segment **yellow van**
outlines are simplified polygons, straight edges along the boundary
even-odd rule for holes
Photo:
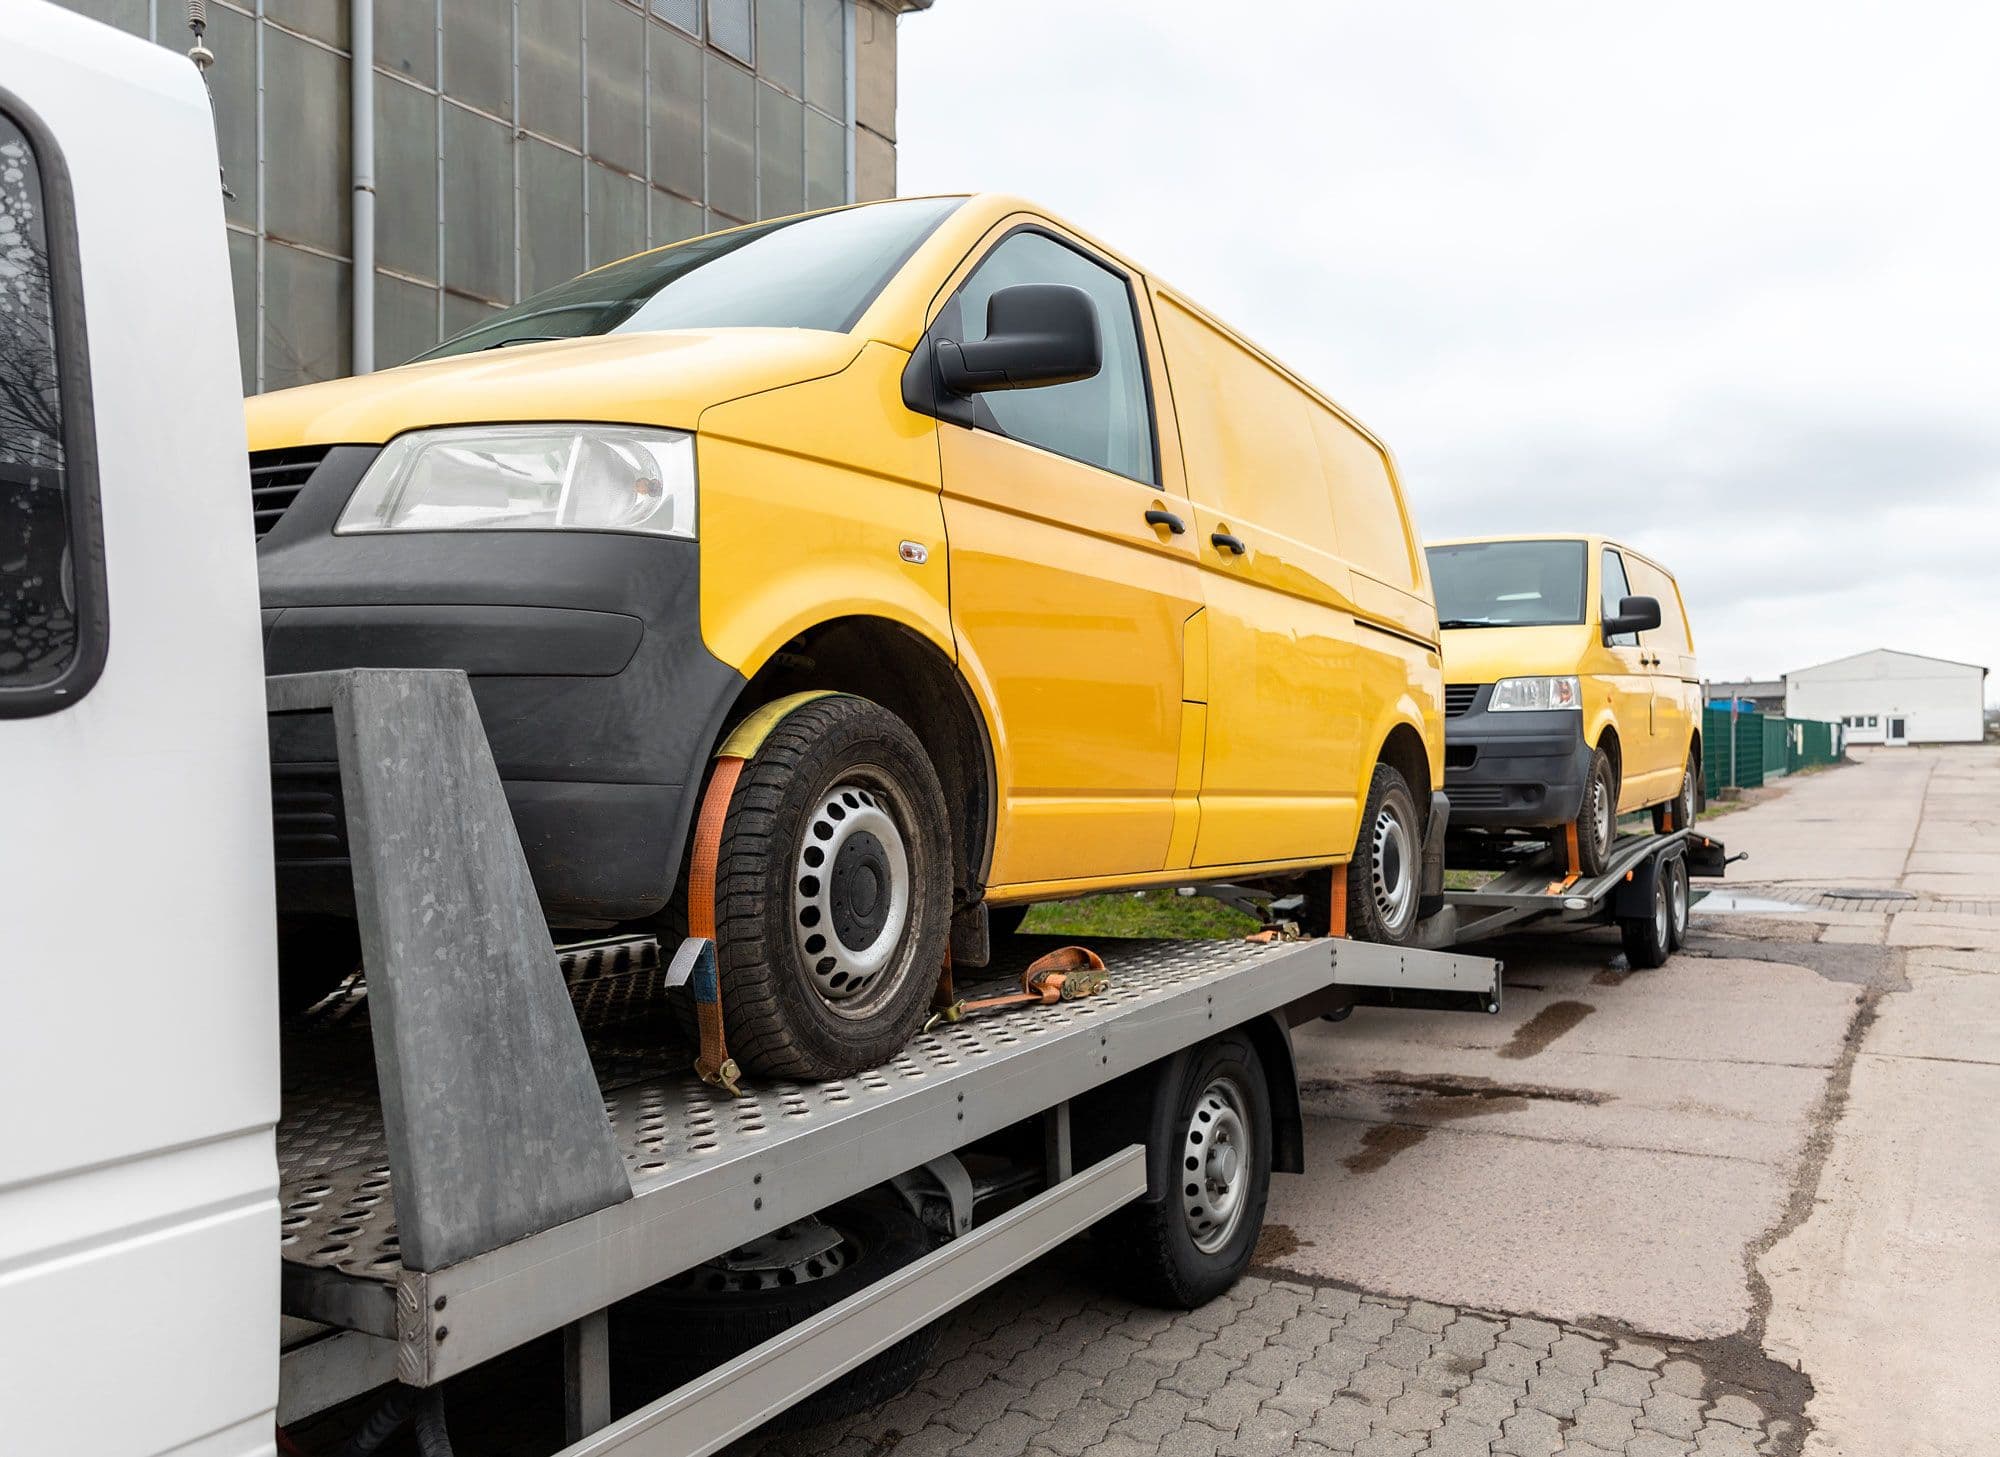
[[[1701,792],[1701,692],[1685,607],[1672,573],[1629,547],[1598,537],[1522,536],[1439,542],[1426,547],[1443,631],[1446,681],[1446,786],[1453,830],[1546,830],[1576,824],[1579,869],[1600,874],[1620,815],[1651,807],[1656,830],[1692,825]]]
[[[469,674],[546,912],[559,927],[678,926],[685,907],[690,826],[719,744],[758,707],[787,701],[728,801],[717,888],[718,941],[730,1039],[746,1066],[796,1076],[828,1076],[891,1056],[920,1023],[948,943],[961,964],[984,960],[988,923],[1035,899],[1206,880],[1274,882],[1354,861],[1344,917],[1354,933],[1402,941],[1419,919],[1442,765],[1442,676],[1428,572],[1387,449],[1340,410],[1187,299],[1059,220],[1009,197],[894,200],[754,225],[655,250],[600,269],[489,318],[406,367],[255,398],[248,409],[269,667],[458,666]],[[284,721],[273,732],[288,959],[305,981],[353,965],[335,772],[322,725]],[[1330,875],[1307,879],[1309,914],[1334,921]]]

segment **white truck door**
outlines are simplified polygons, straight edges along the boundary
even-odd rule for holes
[[[0,1306],[0,1448],[16,1453],[214,1456],[272,1452],[278,1346],[277,1043],[268,775],[249,490],[216,143],[206,95],[187,61],[38,0],[0,3]]]

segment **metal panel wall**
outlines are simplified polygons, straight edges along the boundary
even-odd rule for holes
[[[843,0],[375,0],[376,364],[393,365],[529,293],[631,252],[735,224],[850,200],[846,161],[851,66]],[[351,370],[348,0],[211,0],[208,44],[218,57],[211,73],[225,178],[245,392],[339,376]],[[57,0],[68,7],[180,51],[189,45],[181,0]]]

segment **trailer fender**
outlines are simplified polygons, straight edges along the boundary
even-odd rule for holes
[[[1658,878],[1668,864],[1682,856],[1685,847],[1683,841],[1648,857],[1628,871],[1610,898],[1610,910],[1614,920],[1650,916],[1653,912],[1653,899]]]
[[[1195,1048],[1186,1048],[1074,1100],[1072,1120],[1075,1161],[1079,1168],[1094,1163],[1137,1141],[1152,1150],[1178,1137],[1178,1130],[1171,1127],[1176,1093]],[[1279,1013],[1269,1013],[1227,1030],[1245,1033],[1264,1068],[1272,1119],[1272,1168],[1279,1172],[1304,1172],[1304,1150],[1302,1106],[1288,1026]],[[1152,1176],[1145,1200],[1154,1203],[1166,1197],[1167,1190]]]

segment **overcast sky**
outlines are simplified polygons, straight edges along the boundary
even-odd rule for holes
[[[1340,401],[1394,447],[1424,534],[1602,529],[1658,556],[1680,576],[1708,676],[1770,676],[1875,645],[1992,665],[1989,697],[2000,701],[2000,43],[2000,7],[1974,3],[1674,5],[1305,0],[943,0],[901,23],[901,191],[1009,190],[1036,199],[1184,289]]]

